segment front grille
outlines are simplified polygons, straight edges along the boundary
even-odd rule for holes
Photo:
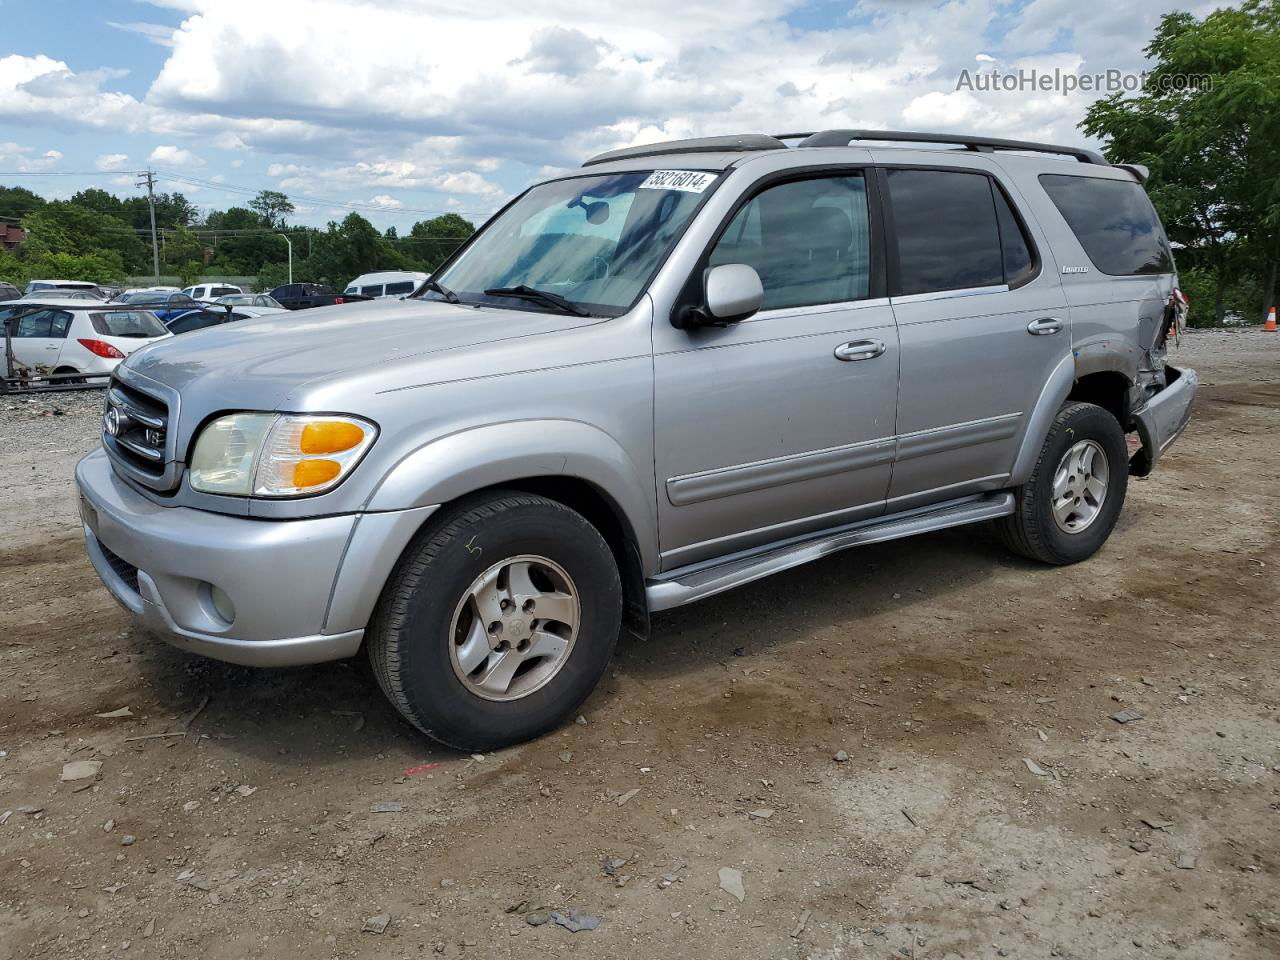
[[[108,388],[104,413],[103,441],[104,447],[117,465],[125,468],[125,473],[155,489],[162,490],[171,486],[166,468],[170,459],[167,452],[170,411],[166,401],[114,378]]]
[[[138,568],[116,555],[99,541],[98,546],[113,571],[135,592],[139,592],[138,573]]]

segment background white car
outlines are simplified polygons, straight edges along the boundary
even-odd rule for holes
[[[86,281],[51,279],[33,279],[27,283],[23,291],[24,297],[43,293],[50,296],[62,296],[65,291],[78,291],[90,293],[98,300],[106,300],[98,284]]]
[[[37,374],[89,375],[110,373],[125,357],[148,344],[173,336],[150,311],[90,303],[82,300],[62,300],[51,298],[45,303],[11,301],[0,305],[0,322],[8,328],[16,374],[19,366]],[[5,339],[0,339],[0,362],[7,371],[8,359],[3,354]]]
[[[285,310],[282,304],[267,293],[252,294],[244,293],[219,296],[213,302],[220,305],[230,305],[236,307],[248,307],[269,308],[277,310]]]
[[[424,272],[408,271],[385,271],[361,275],[350,282],[344,290],[344,294],[361,295],[374,298],[383,298],[402,297],[408,295],[429,278],[430,274]]]
[[[244,293],[242,288],[236,285],[221,283],[205,283],[181,289],[181,292],[186,294],[195,300],[206,301],[212,301],[224,296]]]

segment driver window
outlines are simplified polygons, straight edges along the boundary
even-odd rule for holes
[[[746,263],[758,271],[764,288],[763,310],[852,301],[870,296],[870,233],[865,177],[858,174],[793,181],[767,189],[748,202],[735,216],[711,252],[709,264]]]

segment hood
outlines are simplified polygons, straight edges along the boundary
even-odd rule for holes
[[[205,399],[223,408],[272,409],[313,380],[333,381],[352,371],[404,369],[429,358],[474,346],[553,333],[601,322],[596,318],[583,318],[546,312],[456,305],[440,301],[406,300],[377,300],[308,310],[221,325],[163,340],[132,354],[124,364],[128,370],[172,388],[199,407]]]

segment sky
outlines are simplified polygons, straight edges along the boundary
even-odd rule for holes
[[[962,71],[1137,72],[1160,12],[1181,8],[1201,16],[1219,4],[1195,0],[822,0],[657,0],[588,4],[578,0],[22,0],[0,0],[0,184],[25,186],[50,198],[64,198],[90,185],[129,195],[141,169],[156,170],[161,191],[179,190],[204,211],[242,205],[260,189],[280,190],[295,202],[294,222],[322,224],[356,209],[380,227],[404,228],[426,217],[455,211],[478,223],[524,187],[606,149],[687,136],[816,130],[840,127],[960,132],[1089,145],[1076,126],[1097,92],[957,90]]]

